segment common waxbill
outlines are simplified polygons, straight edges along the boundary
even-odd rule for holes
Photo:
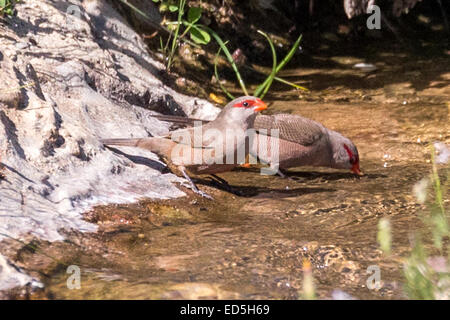
[[[272,144],[272,139],[276,139],[279,147],[279,151],[278,160],[280,169],[303,166],[316,166],[329,167],[339,169],[349,169],[357,175],[361,175],[358,150],[352,141],[341,134],[325,127],[321,124],[313,120],[298,115],[284,114],[278,114],[274,115],[258,115],[255,120],[254,127],[257,131],[250,152],[253,156],[257,156],[261,161],[269,164],[272,162],[270,148]],[[155,117],[161,120],[178,123],[189,124],[195,121],[203,121],[196,119],[163,115]],[[269,151],[265,153],[258,150],[261,139],[267,139],[266,142]],[[279,129],[279,134],[278,138],[270,136],[271,129]]]
[[[168,135],[161,137],[152,137],[132,139],[102,139],[101,142],[105,145],[132,146],[149,150],[160,156],[171,170],[175,174],[184,176],[190,183],[193,191],[207,198],[212,198],[197,188],[188,175],[213,174],[229,171],[240,164],[237,158],[238,149],[248,151],[245,145],[247,139],[245,134],[246,130],[253,128],[257,112],[264,110],[268,107],[261,99],[251,96],[243,96],[232,101],[225,106],[214,120],[200,127],[194,127],[172,131]],[[226,138],[229,134],[234,134],[232,143]]]

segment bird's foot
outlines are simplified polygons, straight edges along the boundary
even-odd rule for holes
[[[282,178],[284,179],[288,177],[280,170],[278,170],[276,174]]]
[[[288,176],[279,169],[278,168],[277,175],[279,176],[283,179],[289,179],[287,180],[291,181],[295,182],[296,180]]]
[[[183,167],[179,167],[180,170],[184,176],[187,181],[188,181],[191,188],[193,192],[201,196],[210,200],[214,200],[214,198],[208,194],[198,189],[198,187],[196,186]]]
[[[214,200],[214,198],[205,192],[198,189],[197,190],[193,190],[195,193],[205,198],[210,200]]]

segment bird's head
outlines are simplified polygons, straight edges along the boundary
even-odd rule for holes
[[[340,169],[350,169],[354,173],[361,176],[363,174],[360,169],[360,163],[358,151],[356,147],[351,140],[336,132],[330,130],[330,135],[329,135],[332,148],[333,155],[332,160],[332,167]]]
[[[250,119],[254,120],[256,116],[257,112],[267,109],[267,105],[260,99],[256,97],[252,96],[244,96],[235,99],[228,103],[222,110],[218,117],[222,117],[231,122],[240,122],[244,121],[246,122]]]

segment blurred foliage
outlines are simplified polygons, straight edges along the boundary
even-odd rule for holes
[[[156,3],[159,3],[161,12],[177,13],[177,21],[169,21],[166,16],[163,21],[170,31],[170,33],[165,45],[163,43],[163,39],[160,37],[160,48],[164,56],[164,60],[167,61],[166,68],[169,72],[173,62],[181,39],[183,39],[188,34],[190,35],[190,39],[195,43],[201,45],[205,45],[210,42],[211,38],[207,31],[203,30],[197,23],[200,19],[202,15],[202,9],[199,7],[190,7],[187,12],[187,17],[185,14],[186,0],[180,0],[176,2],[172,0],[152,0]],[[180,30],[184,25],[184,31]]]
[[[307,258],[303,259],[303,281],[302,290],[300,293],[300,295],[303,299],[308,300],[314,300],[316,299],[316,295],[313,275],[312,272],[312,267],[311,263]]]
[[[421,217],[425,224],[429,227],[433,240],[433,245],[441,254],[441,256],[430,258],[422,242],[422,234],[415,234],[413,241],[413,248],[410,257],[407,258],[404,265],[404,273],[406,280],[406,292],[411,299],[446,299],[450,294],[450,270],[449,266],[450,258],[444,256],[445,251],[449,255],[448,246],[448,241],[450,237],[450,233],[448,225],[449,216],[444,207],[444,194],[446,193],[441,183],[435,158],[435,150],[433,146],[431,149],[432,171],[428,178],[423,179],[414,186],[414,192],[419,202],[427,204],[428,210]],[[449,176],[447,171],[447,181]]]
[[[390,220],[387,218],[383,218],[379,220],[378,226],[377,241],[382,251],[387,255],[389,255],[391,251],[392,237],[392,232]]]
[[[0,16],[9,16],[13,15],[14,11],[14,6],[17,1],[11,0],[0,0]]]
[[[271,85],[274,80],[284,83],[298,89],[307,91],[307,89],[276,76],[277,73],[281,71],[286,64],[291,60],[298,48],[303,35],[300,35],[286,55],[278,65],[277,62],[277,55],[271,38],[265,33],[259,30],[258,33],[264,36],[268,41],[272,54],[272,68],[271,72],[263,82],[257,87],[253,95],[257,97],[263,98],[268,91]],[[236,63],[232,55],[227,48],[226,43],[221,39],[219,35],[209,28],[205,27],[210,33],[220,46],[219,50],[216,55],[215,63],[214,64],[215,76],[222,90],[230,99],[234,99],[234,97],[221,83],[217,69],[218,57],[222,51],[224,52],[227,60],[232,67],[244,95],[248,95],[248,91],[245,85],[245,83],[240,73]]]

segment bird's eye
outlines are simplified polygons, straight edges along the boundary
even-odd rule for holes
[[[349,163],[353,165],[354,163],[355,165],[356,159],[354,156],[352,156],[349,161],[351,162]]]
[[[248,107],[249,105],[249,103],[245,101],[246,102],[244,102],[241,104],[245,107]]]

